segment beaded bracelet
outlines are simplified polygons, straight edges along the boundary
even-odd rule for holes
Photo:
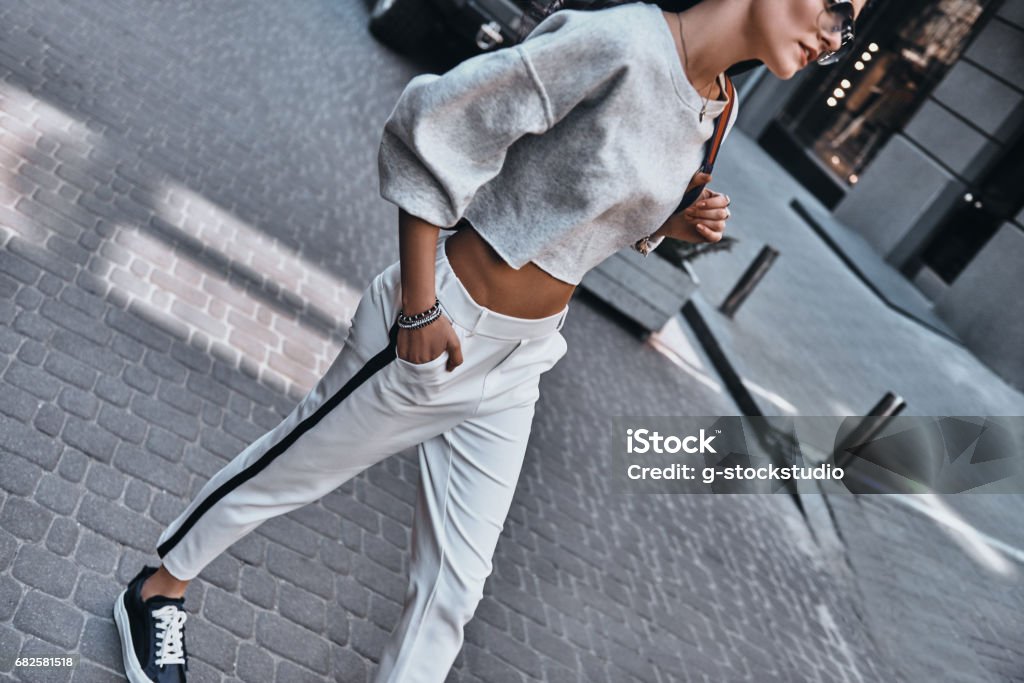
[[[428,309],[420,313],[409,316],[400,309],[398,319],[398,327],[406,329],[416,329],[426,325],[434,321],[441,315],[441,311],[439,299],[435,297],[435,303]]]

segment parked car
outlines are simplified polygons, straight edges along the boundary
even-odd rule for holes
[[[482,52],[518,43],[532,30],[549,9],[561,4],[563,0],[375,0],[370,14],[369,29],[376,38],[389,47],[404,54],[421,51],[435,35],[452,35],[468,52]]]

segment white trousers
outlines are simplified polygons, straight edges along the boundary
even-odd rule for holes
[[[374,683],[442,683],[462,645],[464,626],[475,612],[492,569],[492,557],[516,488],[532,423],[540,375],[554,366],[568,350],[560,329],[569,308],[544,319],[524,319],[500,314],[478,305],[452,271],[443,246],[451,233],[440,233],[435,264],[437,295],[462,344],[463,363],[450,372],[446,371],[447,353],[420,365],[396,357],[397,317],[401,304],[400,265],[397,261],[380,273],[364,291],[343,348],[324,376],[280,424],[256,440],[211,478],[180,516],[167,527],[158,540],[158,552],[167,570],[182,581],[194,578],[225,549],[268,519],[316,501],[378,461],[418,444],[420,475],[412,533],[409,581],[401,616],[383,652]]]

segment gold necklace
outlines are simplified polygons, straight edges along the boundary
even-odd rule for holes
[[[676,13],[677,21],[679,28],[680,41],[684,52],[684,57],[686,61],[686,69],[688,69],[688,54],[682,32],[682,27],[680,13]],[[701,109],[699,113],[699,121],[703,123],[703,121],[710,98],[711,88],[714,84],[713,80],[708,89],[708,94],[705,98]]]

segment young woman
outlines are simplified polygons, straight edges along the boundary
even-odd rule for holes
[[[618,250],[646,239],[651,247],[667,236],[689,242],[718,241],[729,217],[728,198],[706,189],[694,206],[673,215],[688,185],[704,185],[711,178],[694,174],[729,91],[723,73],[735,64],[758,59],[783,80],[820,58],[824,64],[852,37],[853,19],[863,0],[705,0],[682,12],[664,12],[656,5],[633,1],[591,11],[561,10],[549,16],[520,44],[469,59],[443,75],[422,74],[409,82],[385,125],[379,153],[381,195],[399,206],[400,257],[365,289],[343,349],[322,379],[286,418],[217,472],[157,542],[162,566],[142,568],[113,607],[130,681],[183,681],[185,666],[183,598],[187,584],[229,546],[265,521],[317,500],[379,460],[417,445],[420,475],[412,533],[410,575],[402,612],[373,678],[378,683],[442,683],[463,642],[463,629],[476,610],[518,479],[533,419],[539,378],[567,352],[561,329],[572,294],[585,272]]]

